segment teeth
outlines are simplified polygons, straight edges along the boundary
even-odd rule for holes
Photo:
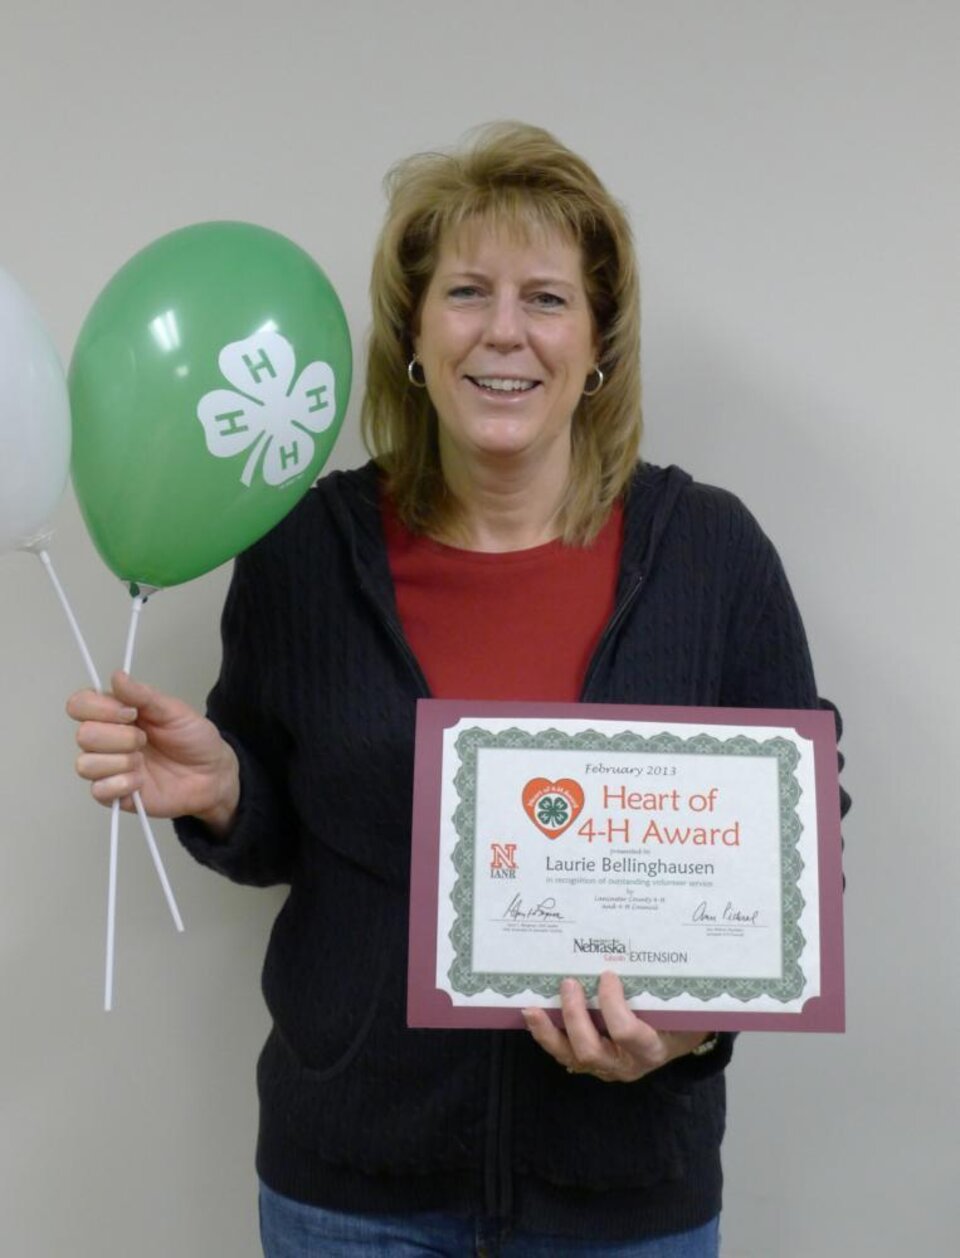
[[[475,382],[481,387],[498,391],[527,391],[534,387],[534,382],[527,380],[492,377],[475,377]]]

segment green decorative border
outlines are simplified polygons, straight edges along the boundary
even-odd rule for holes
[[[484,973],[475,971],[472,964],[473,900],[476,806],[477,752],[482,749],[523,749],[687,755],[751,756],[777,759],[780,808],[782,937],[781,977],[749,979],[717,976],[708,978],[623,976],[623,985],[627,998],[645,994],[668,1001],[686,993],[702,1001],[726,995],[745,1002],[764,995],[784,1003],[800,998],[806,982],[798,961],[806,943],[798,922],[805,903],[798,884],[804,863],[797,849],[803,826],[795,808],[802,792],[794,771],[801,757],[795,742],[779,736],[761,741],[739,734],[724,741],[701,732],[687,738],[664,732],[648,738],[627,730],[609,736],[590,729],[571,735],[552,728],[534,734],[514,727],[497,733],[476,726],[461,731],[454,744],[461,763],[453,780],[460,800],[452,818],[458,837],[451,858],[458,875],[450,896],[456,913],[449,935],[455,954],[447,976],[455,993],[472,997],[488,990],[506,998],[528,990],[550,999],[557,994],[557,975]],[[597,975],[577,975],[590,996],[596,991]]]

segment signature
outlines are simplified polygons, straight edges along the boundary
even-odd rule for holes
[[[733,905],[729,900],[720,914],[710,909],[705,901],[701,901],[694,910],[692,918],[693,922],[701,922],[714,923],[719,922],[757,926],[760,910],[745,910]]]
[[[543,920],[564,921],[563,914],[558,910],[556,899],[552,897],[547,897],[531,907],[526,907],[519,892],[513,896],[502,916],[510,920]]]

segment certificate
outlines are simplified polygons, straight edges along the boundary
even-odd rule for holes
[[[418,703],[411,887],[408,1024],[423,1027],[520,1027],[525,1006],[559,1009],[558,985],[565,975],[579,978],[595,1008],[597,977],[607,969],[619,975],[630,1005],[655,1027],[667,1029],[758,1029],[838,1031],[843,1029],[842,893],[836,741],[832,713],[820,711],[423,701]]]

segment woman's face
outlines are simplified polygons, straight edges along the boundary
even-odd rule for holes
[[[585,289],[579,248],[558,233],[543,231],[524,243],[508,233],[478,223],[443,241],[435,271],[424,297],[414,344],[439,421],[440,453],[446,473],[474,462],[544,460],[562,469],[569,460],[571,419],[598,356],[594,323]]]

